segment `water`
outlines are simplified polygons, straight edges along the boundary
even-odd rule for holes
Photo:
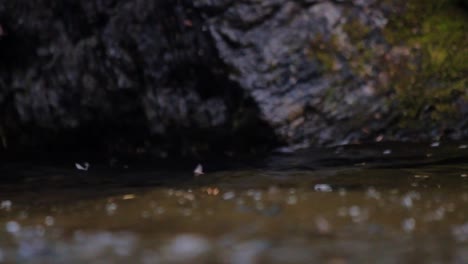
[[[279,154],[260,160],[245,162],[204,162],[205,174],[194,178],[192,172],[197,163],[156,165],[151,163],[129,165],[121,162],[91,164],[87,171],[76,169],[74,160],[67,163],[3,163],[0,168],[2,179],[0,187],[0,263],[289,263],[468,263],[468,150],[465,144],[426,144],[412,145],[395,143],[304,151],[293,154]]]

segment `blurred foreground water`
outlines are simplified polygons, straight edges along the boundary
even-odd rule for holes
[[[468,263],[468,147],[466,143],[449,144],[435,143],[412,145],[403,143],[349,146],[318,150],[307,150],[292,154],[279,154],[252,162],[227,162],[222,165],[205,161],[205,174],[194,179],[192,172],[196,165],[167,164],[163,167],[149,163],[140,166],[114,160],[111,166],[107,164],[92,164],[87,171],[77,170],[73,161],[65,164],[41,163],[1,163],[0,168],[0,263],[288,263]]]

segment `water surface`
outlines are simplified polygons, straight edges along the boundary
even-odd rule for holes
[[[0,262],[41,263],[375,263],[468,263],[468,149],[465,143],[449,144],[439,143],[419,144],[389,143],[385,144],[340,147],[318,150],[306,150],[291,154],[278,154],[256,161],[227,161],[223,163],[204,161],[205,174],[194,178],[192,171],[196,164],[169,163],[164,166],[150,163],[129,165],[122,161],[92,164],[88,171],[77,170],[73,161],[63,163],[5,162],[0,166]]]

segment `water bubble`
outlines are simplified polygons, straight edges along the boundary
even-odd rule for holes
[[[248,189],[250,190],[247,190],[247,196],[253,196],[255,192],[256,191],[252,189]]]
[[[379,192],[374,188],[373,187],[369,187],[366,193],[366,195],[368,198],[372,198],[378,200],[382,197],[381,196]]]
[[[401,202],[402,206],[406,207],[407,208],[411,208],[413,205],[413,201],[414,199],[418,199],[420,198],[420,194],[416,192],[412,191],[410,192],[409,192],[405,195],[402,197]]]
[[[410,232],[414,230],[416,225],[416,222],[414,218],[408,218],[403,220],[402,225],[403,230],[407,232]]]
[[[53,217],[51,216],[46,216],[45,219],[45,221],[44,221],[47,226],[51,226],[54,225],[55,221]]]
[[[467,241],[468,239],[468,223],[464,224],[459,226],[457,226],[452,229],[452,233],[458,241],[463,242]]]
[[[16,233],[20,231],[21,227],[17,222],[13,221],[8,221],[5,226],[6,231],[10,233]]]
[[[439,207],[434,211],[428,214],[425,218],[428,221],[439,221],[443,219],[445,215],[445,211],[446,211],[444,207]]]
[[[401,202],[403,206],[407,208],[411,208],[413,205],[412,197],[408,196],[405,196],[403,197]]]
[[[322,233],[326,233],[330,232],[331,227],[330,226],[329,222],[324,218],[323,217],[319,217],[317,218],[316,218],[315,222],[318,232],[324,234]]]
[[[235,198],[235,193],[232,191],[230,191],[223,194],[223,199],[226,200],[230,200],[234,198]]]
[[[194,194],[190,193],[185,193],[183,197],[187,200],[190,201],[194,201],[195,199],[195,198]]]
[[[349,215],[354,218],[359,217],[361,213],[361,210],[359,206],[351,206],[348,211]]]
[[[187,234],[179,235],[172,240],[167,246],[164,250],[168,258],[174,258],[178,260],[186,260],[193,259],[209,251],[210,249],[210,245],[208,241],[202,237],[197,235]]]
[[[259,191],[255,192],[255,193],[253,197],[255,201],[260,201],[262,198],[262,193]]]
[[[115,210],[116,212],[117,207],[118,207],[116,203],[108,203],[106,206],[106,211],[109,215],[114,214]]]
[[[330,185],[326,184],[317,184],[314,186],[314,190],[320,192],[332,192],[332,187]]]

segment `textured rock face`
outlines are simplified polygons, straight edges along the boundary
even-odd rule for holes
[[[362,137],[360,130],[382,106],[381,99],[375,92],[372,84],[356,78],[350,70],[348,59],[344,56],[321,58],[319,54],[331,48],[340,49],[342,53],[351,52],[353,48],[347,36],[343,31],[343,26],[350,19],[360,19],[372,30],[377,31],[387,23],[380,9],[367,7],[375,1],[359,1],[359,3],[348,5],[325,1],[256,1],[238,2],[234,1],[229,5],[224,6],[225,10],[209,19],[210,31],[222,58],[225,63],[235,70],[230,76],[252,95],[259,107],[263,116],[276,130],[277,134],[289,144],[303,146],[313,143],[339,143]],[[381,45],[378,34],[372,34],[364,40],[367,46]],[[203,2],[198,4],[203,8]]]
[[[245,151],[271,148],[280,144],[297,147],[321,144],[335,144],[386,138],[398,139],[404,136],[398,122],[400,116],[393,100],[394,88],[403,73],[397,72],[403,61],[417,61],[413,47],[397,45],[387,40],[386,31],[392,15],[407,10],[402,2],[365,0],[345,1],[289,1],[271,0],[263,1],[203,0],[117,1],[107,0],[50,2],[45,0],[23,1],[9,0],[0,2],[0,104],[1,108],[0,133],[4,149],[47,146],[70,147],[86,146],[91,148],[102,147],[132,152],[150,150],[161,155],[175,154],[196,155],[205,151]],[[446,124],[434,122],[418,131],[415,140],[439,135],[442,128],[455,127],[457,138],[467,136],[466,95],[462,92],[449,100],[458,104],[456,122]]]
[[[85,145],[89,147],[146,148],[160,151],[163,156],[168,152],[190,154],[199,150],[236,148],[239,144],[250,149],[250,141],[260,143],[255,147],[272,144],[273,131],[258,118],[256,106],[246,93],[226,78],[208,34],[203,31],[203,22],[188,1],[63,1],[56,3],[39,1],[3,1],[0,5],[1,23],[4,30],[0,40],[0,54],[2,58],[0,78],[0,104],[4,110],[1,124],[4,147],[16,147],[65,144],[74,147]],[[244,132],[250,129],[257,129],[262,136]]]

